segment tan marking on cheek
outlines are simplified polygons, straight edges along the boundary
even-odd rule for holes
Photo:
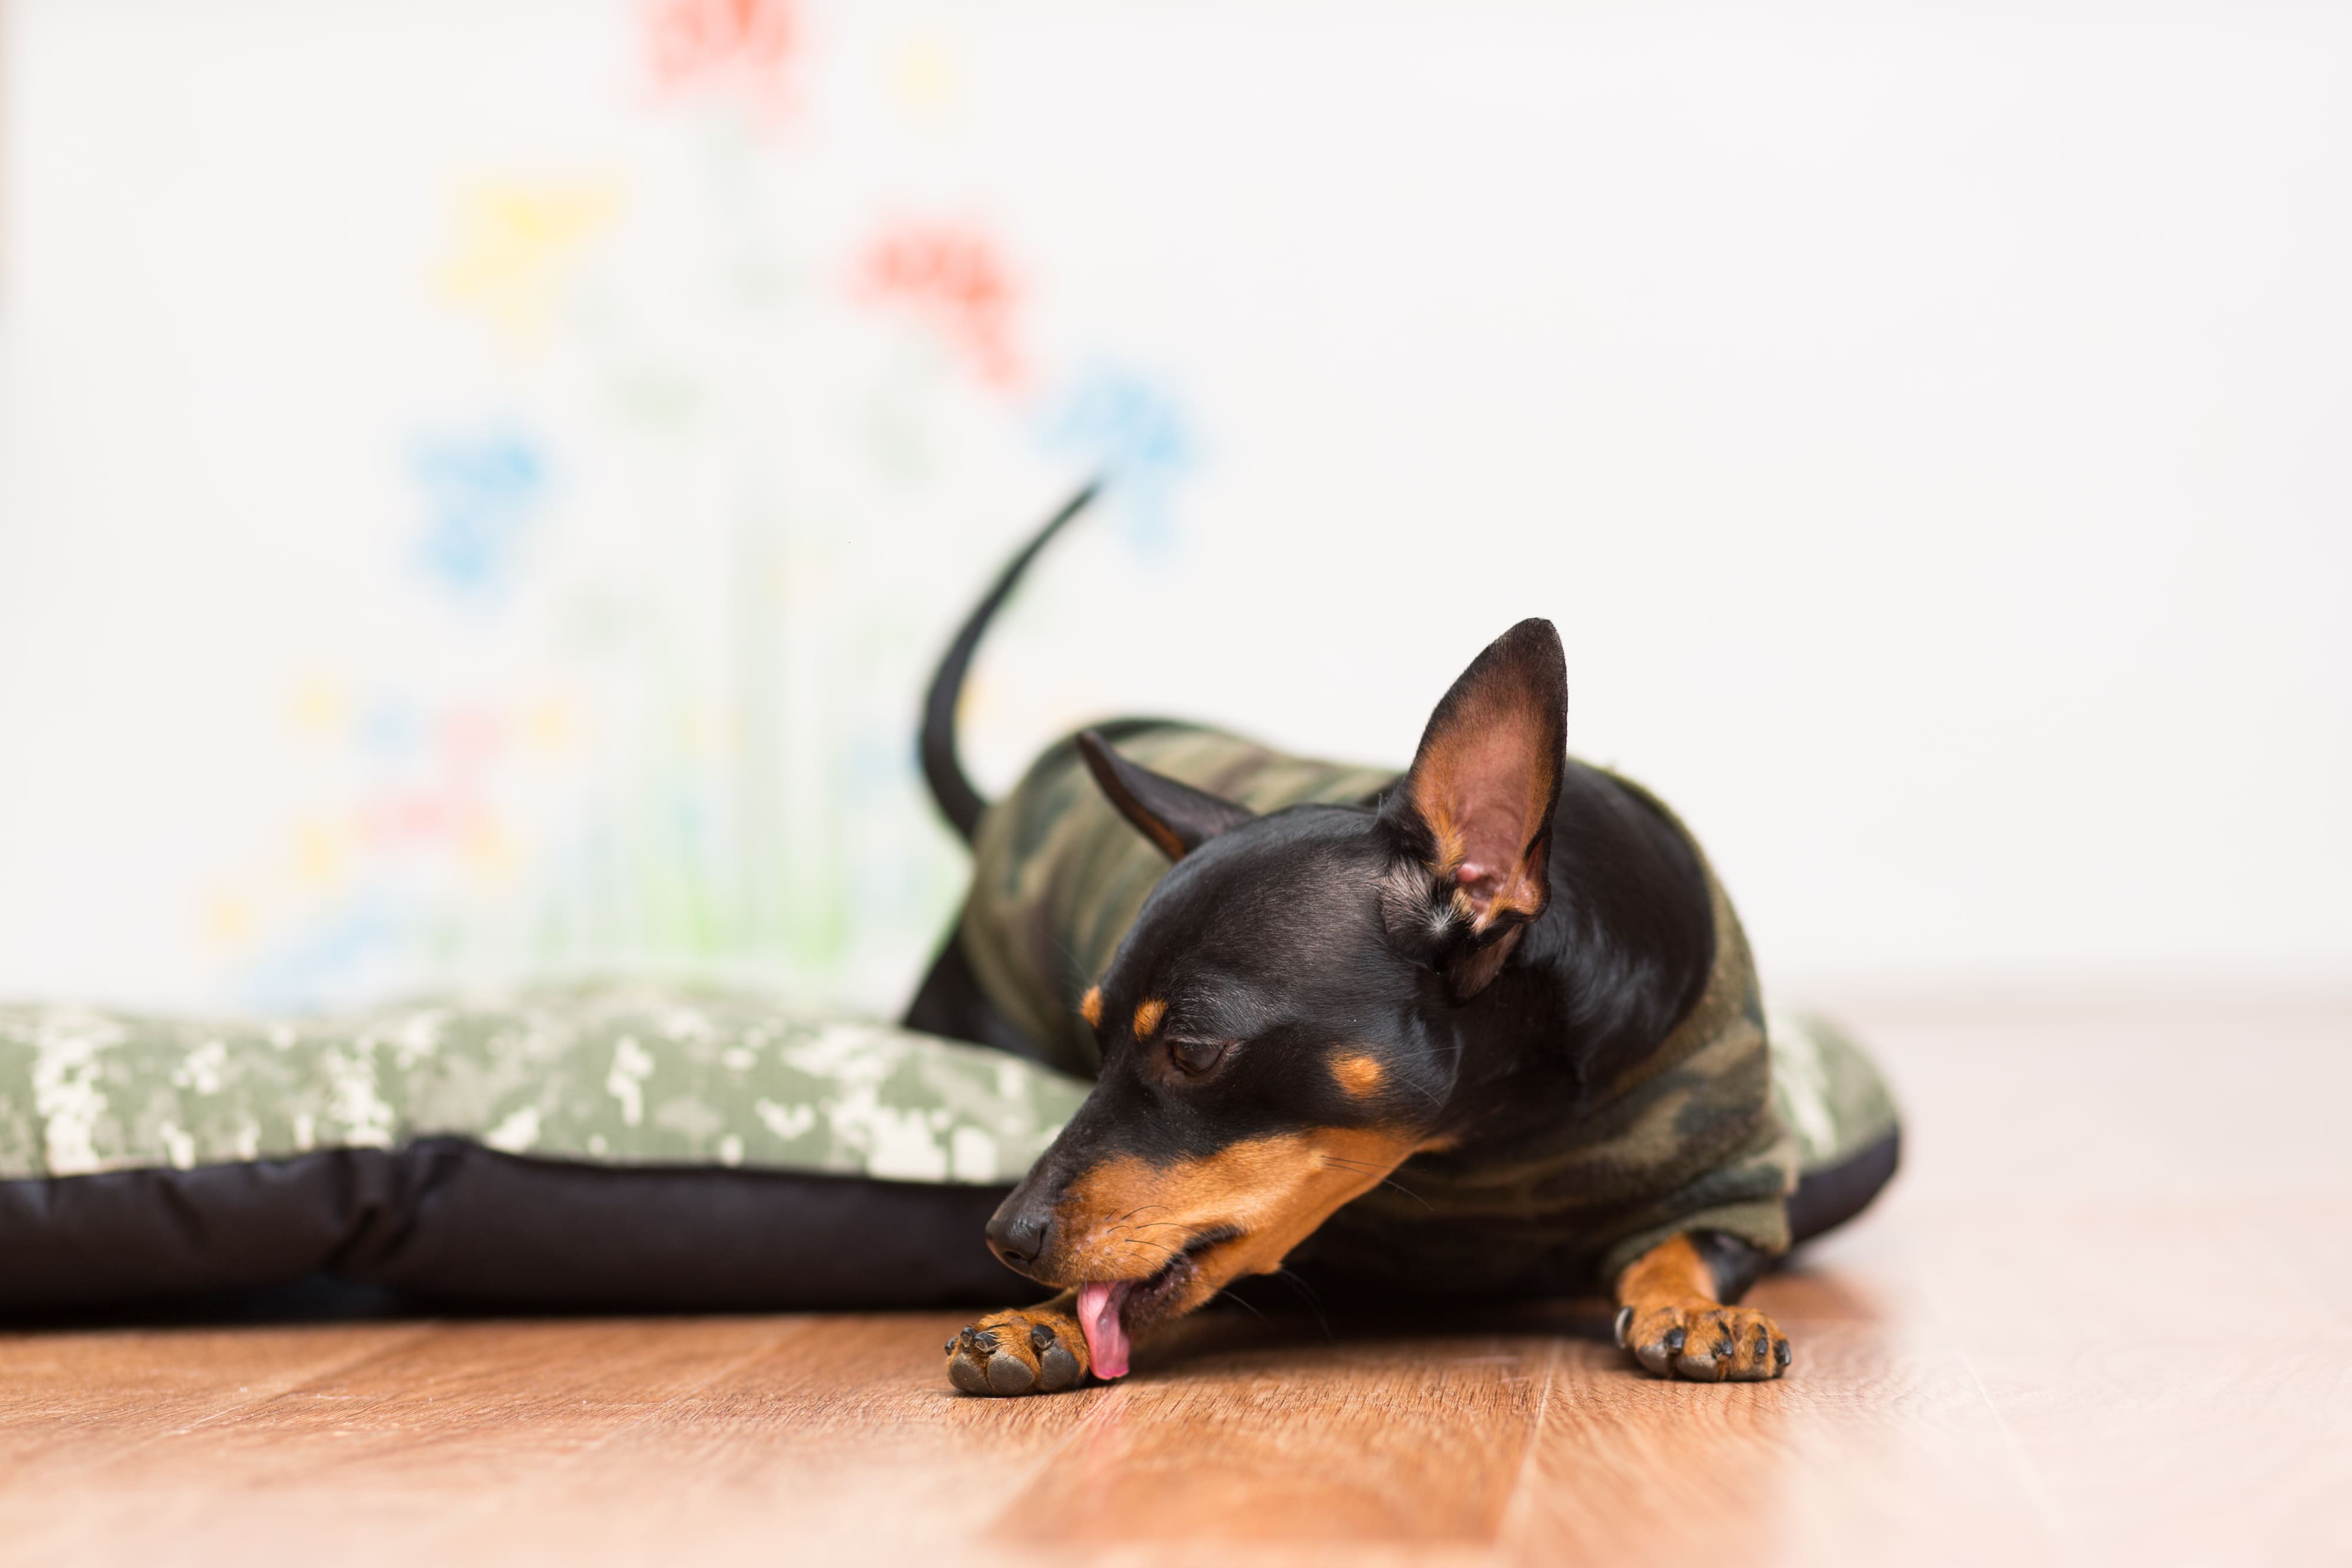
[[[1078,1011],[1089,1027],[1100,1028],[1104,1005],[1100,986],[1091,988],[1086,992],[1079,1004]]]
[[[1337,1209],[1376,1185],[1416,1149],[1413,1140],[1377,1130],[1328,1128],[1245,1141],[1211,1156],[1158,1166],[1130,1155],[1106,1162],[1073,1183],[1057,1212],[1056,1227],[1072,1239],[1060,1270],[1066,1281],[1144,1279],[1158,1271],[1191,1238],[1214,1228],[1238,1228],[1244,1234],[1197,1255],[1198,1277],[1166,1315],[1190,1312],[1243,1273],[1273,1273],[1289,1253]]]
[[[1133,1017],[1133,1029],[1137,1039],[1149,1039],[1160,1025],[1165,1015],[1168,1004],[1164,999],[1148,998],[1138,1005]]]
[[[1343,1092],[1356,1098],[1365,1098],[1376,1093],[1385,1080],[1385,1070],[1380,1061],[1369,1054],[1357,1053],[1337,1057],[1330,1063],[1331,1073]]]

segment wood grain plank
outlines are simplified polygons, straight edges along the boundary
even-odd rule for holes
[[[304,1384],[189,1434],[179,1453],[143,1455],[142,1472],[185,1465],[218,1484],[269,1486],[293,1478],[329,1485],[360,1483],[373,1488],[491,1484],[593,1444],[807,1329],[799,1322],[772,1318],[458,1322],[438,1325],[426,1336]]]
[[[690,1546],[698,1564],[772,1563],[783,1543],[808,1561],[962,1563],[995,1561],[982,1531],[1116,1391],[1098,1388],[1045,1398],[983,1400],[960,1395],[945,1383],[940,1348],[965,1315],[897,1313],[803,1317],[793,1337],[514,1490],[498,1510],[455,1523],[433,1549],[472,1560],[520,1565],[669,1561]]]
[[[1542,1398],[1549,1343],[1528,1336],[1345,1337],[1328,1343],[1249,1329],[1230,1320],[1197,1329],[1181,1357],[1157,1356],[1108,1400],[1070,1451],[1002,1511],[993,1531],[1006,1542],[1097,1546],[1147,1542],[1481,1543],[1494,1540],[1519,1475]]]
[[[161,1438],[189,1432],[268,1401],[302,1384],[424,1338],[429,1331],[409,1324],[340,1324],[267,1329],[221,1328],[21,1332],[0,1334],[0,1498],[54,1487],[93,1467],[118,1462]]]
[[[1508,1543],[1518,1563],[1786,1563],[1812,1565],[2057,1561],[2060,1544],[2008,1435],[1965,1361],[1924,1322],[1893,1248],[1880,1247],[1868,1260],[1765,1281],[1750,1297],[1789,1333],[1799,1356],[1789,1376],[1774,1384],[1700,1386],[1648,1378],[1631,1369],[1613,1345],[1575,1340],[1560,1344],[1544,1420]]]
[[[263,1563],[314,1561],[320,1542],[331,1542],[338,1563],[404,1562],[454,1522],[494,1511],[503,1492],[563,1464],[599,1439],[799,1330],[797,1322],[772,1319],[436,1324],[208,1422],[168,1432],[80,1472],[34,1508],[0,1506],[15,1561]]]
[[[2310,1219],[2239,1202],[2161,1202],[1987,1206],[1938,1216],[1922,1269],[1952,1342],[1967,1350],[1990,1400],[2085,1552],[2140,1563],[2352,1559],[2352,1534],[2339,1503],[2352,1489],[2352,1362],[2340,1354],[2340,1300],[2299,1262],[2326,1267],[2331,1253],[2293,1245]]]

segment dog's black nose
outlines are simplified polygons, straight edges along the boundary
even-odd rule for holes
[[[1013,1212],[1002,1209],[991,1219],[985,1230],[986,1239],[993,1252],[1009,1266],[1020,1270],[1035,1262],[1045,1253],[1050,1231],[1050,1215],[1034,1211]]]

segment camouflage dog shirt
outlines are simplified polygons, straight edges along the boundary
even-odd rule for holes
[[[1801,1168],[1828,1160],[1893,1123],[1892,1108],[1869,1065],[1834,1034],[1807,1035],[1778,1077],[1749,949],[1727,897],[1707,872],[1715,929],[1714,969],[1696,1005],[1658,1047],[1564,1117],[1555,1135],[1504,1162],[1424,1154],[1333,1217],[1297,1256],[1319,1268],[1418,1291],[1567,1291],[1603,1282],[1643,1251],[1683,1229],[1727,1231],[1776,1256],[1790,1244],[1785,1201]],[[1076,1012],[1081,995],[1103,971],[1169,862],[1103,799],[1068,740],[1050,749],[979,826],[974,881],[960,929],[965,954],[989,999],[1066,1071],[1091,1076],[1099,1062],[1092,1032]],[[1299,759],[1205,727],[1141,721],[1105,731],[1125,756],[1154,770],[1265,812],[1304,802],[1368,803],[1400,777],[1398,771]],[[1852,1092],[1825,1096],[1824,1082]]]

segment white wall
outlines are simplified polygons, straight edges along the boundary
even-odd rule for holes
[[[721,5],[8,0],[0,64],[0,991],[279,1008],[457,978],[622,962],[744,972],[877,1007],[901,996],[954,900],[960,862],[913,785],[906,741],[928,661],[993,561],[1074,478],[1105,461],[1127,476],[1120,502],[1050,560],[987,659],[971,711],[977,771],[1000,784],[1056,729],[1108,711],[1208,716],[1310,750],[1402,760],[1454,671],[1517,616],[1551,615],[1569,643],[1573,747],[1653,783],[1703,832],[1772,972],[1808,981],[2314,977],[2352,970],[2352,477],[2340,451],[2352,406],[2352,11],[2323,5],[798,6],[772,55],[720,38],[665,80],[647,39]],[[982,325],[875,287],[876,247],[912,233],[982,246],[1011,290]]]

